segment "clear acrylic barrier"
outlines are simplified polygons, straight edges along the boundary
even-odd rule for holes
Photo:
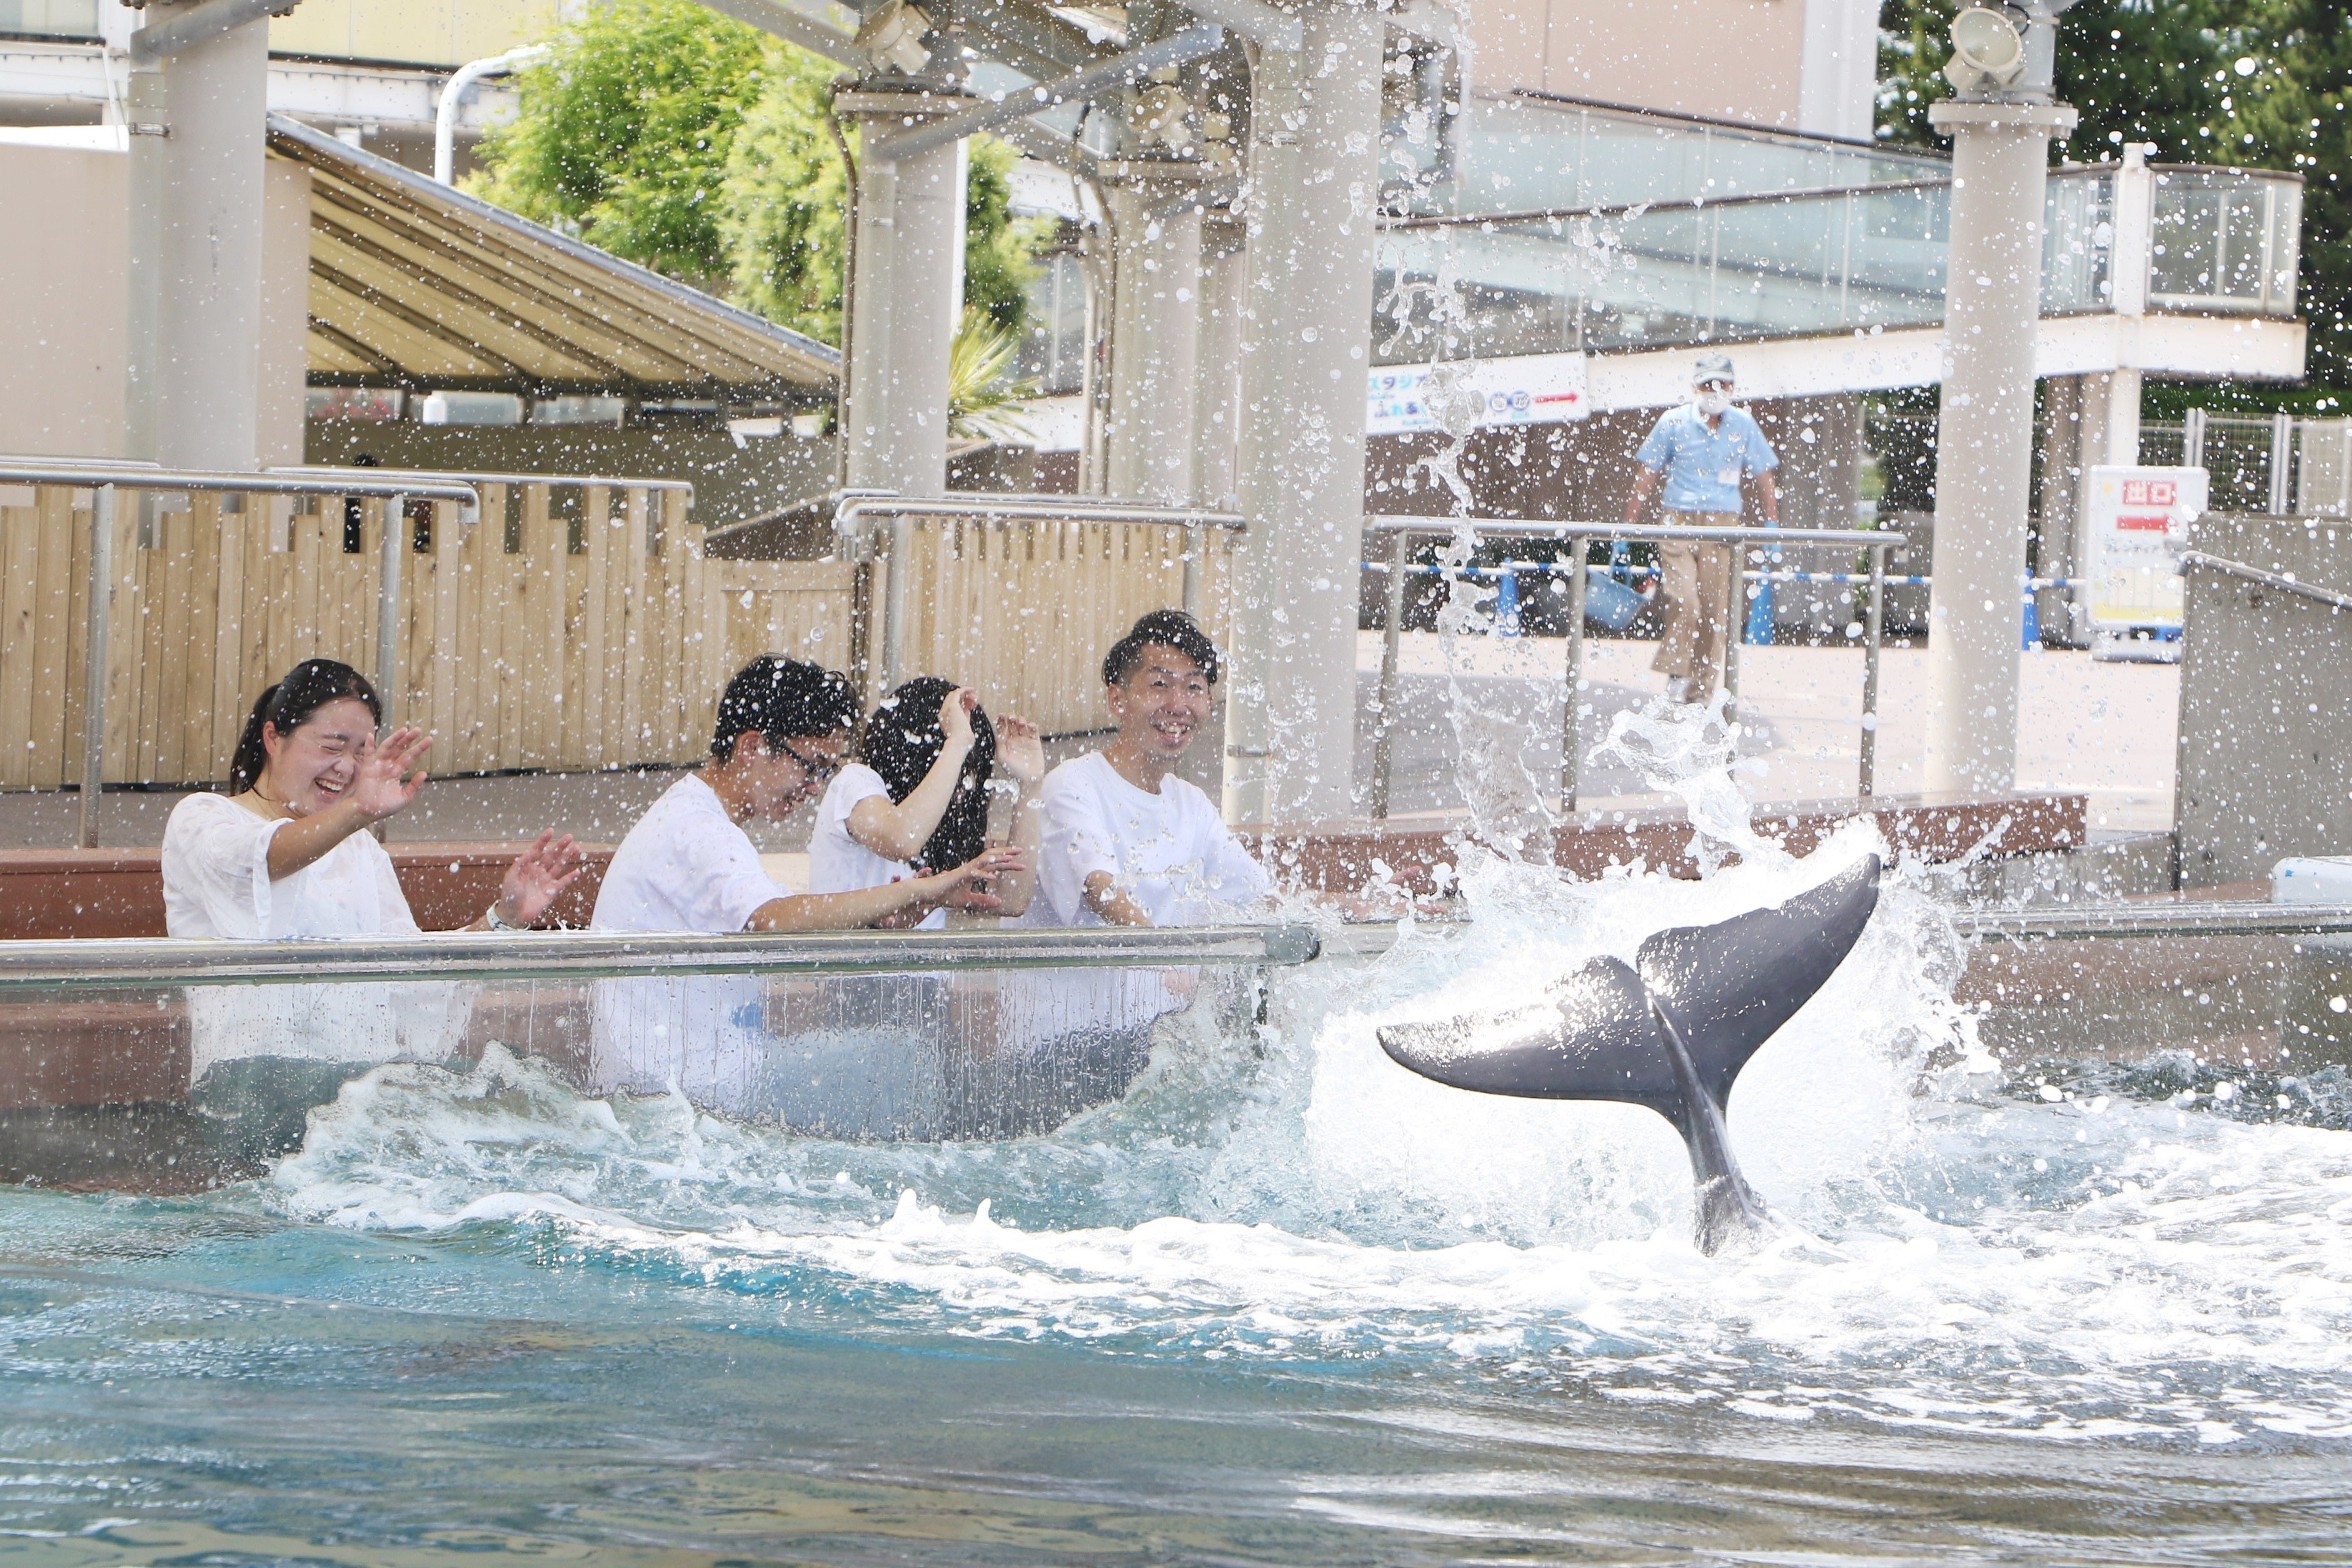
[[[428,938],[390,942],[25,942],[0,947],[0,1181],[178,1190],[241,1178],[299,1144],[308,1114],[354,1079],[387,1062],[468,1065],[494,1045],[541,1061],[585,1093],[680,1094],[702,1110],[850,1141],[1004,1139],[1042,1131],[1123,1094],[1144,1067],[1163,1023],[1201,1011],[1220,1033],[1247,1032],[1265,969],[1313,957],[1317,940],[1301,927],[1135,932],[855,933],[741,938],[553,936]]]

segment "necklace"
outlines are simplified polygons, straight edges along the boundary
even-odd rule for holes
[[[291,814],[284,803],[271,798],[262,792],[257,784],[248,787],[251,794],[267,805],[270,805],[276,813],[290,817]]]

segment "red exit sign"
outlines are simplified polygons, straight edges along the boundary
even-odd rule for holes
[[[2169,479],[2126,479],[2122,485],[2122,503],[2127,506],[2158,506],[2169,507],[2177,504],[2177,482]],[[2118,525],[2128,528],[2151,526],[2141,520],[2124,520]],[[2159,521],[2153,526],[2163,527],[2163,522]]]
[[[2167,514],[2147,514],[2133,515],[2126,514],[2117,516],[2116,526],[2119,531],[2147,531],[2168,532],[2172,521]]]

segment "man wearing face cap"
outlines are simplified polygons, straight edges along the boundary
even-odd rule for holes
[[[1743,477],[1755,479],[1766,525],[1778,526],[1777,457],[1751,415],[1731,404],[1735,382],[1731,360],[1720,353],[1700,356],[1694,368],[1692,401],[1662,416],[1636,455],[1640,468],[1624,519],[1633,524],[1664,479],[1665,521],[1675,526],[1737,526],[1741,522]],[[1652,668],[1669,677],[1667,697],[1676,702],[1708,700],[1721,679],[1736,609],[1745,607],[1735,574],[1739,552],[1728,544],[1669,542],[1658,546],[1662,590],[1665,599],[1665,632]]]

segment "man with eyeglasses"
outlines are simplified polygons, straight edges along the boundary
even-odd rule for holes
[[[1767,527],[1778,527],[1777,457],[1752,416],[1733,404],[1735,384],[1732,362],[1727,354],[1701,355],[1694,367],[1692,401],[1664,414],[1638,453],[1635,489],[1625,509],[1625,522],[1633,525],[1663,480],[1665,522],[1677,525],[1733,527],[1741,524],[1743,479],[1754,479]],[[1746,602],[1739,587],[1738,552],[1728,543],[1664,542],[1657,548],[1666,626],[1652,668],[1669,677],[1666,696],[1675,703],[1709,701],[1723,675],[1728,643]]]
[[[730,680],[720,700],[709,757],[664,794],[624,838],[603,880],[591,929],[621,931],[809,931],[867,926],[911,914],[918,918],[945,904],[982,911],[993,910],[998,901],[970,884],[1024,868],[1018,847],[994,847],[950,871],[838,894],[797,894],[769,878],[743,824],[757,819],[780,821],[818,794],[841,767],[853,727],[861,716],[855,689],[844,675],[772,653],[757,657]]]

